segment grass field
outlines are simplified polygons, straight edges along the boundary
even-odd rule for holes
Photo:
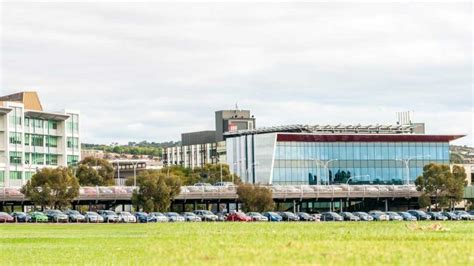
[[[474,222],[440,222],[441,230],[437,231],[430,227],[434,222],[418,223],[418,226],[405,222],[338,223],[328,222],[324,223],[195,223],[167,224],[59,224],[0,224],[0,265],[64,264],[127,265],[133,264],[148,265],[191,264],[248,265],[248,264],[271,265],[303,264],[308,265],[345,265],[349,264],[366,265],[370,264],[433,265],[474,265]]]

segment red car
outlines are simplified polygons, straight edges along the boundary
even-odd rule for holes
[[[230,214],[227,216],[227,221],[235,221],[248,222],[252,221],[252,218],[243,213],[239,212],[235,212]]]
[[[14,218],[10,215],[4,212],[0,212],[0,223],[13,222],[14,222]]]

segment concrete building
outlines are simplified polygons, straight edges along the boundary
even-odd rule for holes
[[[22,92],[0,97],[0,187],[18,187],[26,183],[38,169],[45,167],[52,167],[73,165],[79,162],[81,153],[79,126],[79,112],[70,110],[64,110],[60,112],[45,112],[36,92]]]

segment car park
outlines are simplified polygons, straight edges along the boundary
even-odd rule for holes
[[[256,222],[263,221],[267,222],[268,220],[269,219],[260,213],[256,212],[250,212],[246,214],[251,218],[252,221],[258,221]]]
[[[110,210],[100,210],[99,209],[98,214],[103,217],[104,221],[104,222],[109,223],[111,222],[114,223],[119,221],[119,218],[116,213]]]
[[[0,212],[0,223],[14,222],[15,220],[11,215],[5,212]]]
[[[185,221],[190,222],[200,222],[202,221],[201,218],[194,213],[192,212],[185,212],[181,215],[185,218]]]
[[[431,220],[431,216],[430,216],[423,211],[417,210],[408,210],[408,214],[409,213],[417,218],[417,220]]]
[[[417,218],[409,213],[410,212],[398,212],[398,214],[404,219],[402,220],[409,221],[417,221]]]
[[[84,213],[85,221],[89,223],[100,223],[104,222],[104,218],[96,212],[89,211]]]
[[[297,213],[296,214],[296,215],[299,219],[299,221],[315,221],[315,218],[307,213],[305,212],[299,212]]]
[[[338,214],[334,212],[323,212],[321,215],[321,221],[344,221],[344,218]]]
[[[27,213],[23,212],[12,212],[14,213],[9,214],[14,218],[15,222],[25,223],[26,222],[31,222],[31,218]]]
[[[38,211],[34,211],[28,214],[31,218],[31,222],[48,222],[48,217],[43,213]]]
[[[343,212],[339,214],[344,218],[345,221],[360,221],[360,218],[357,216],[349,212]]]
[[[245,213],[241,212],[231,212],[227,217],[227,221],[235,221],[248,222],[252,221],[252,218],[246,215]]]
[[[171,222],[184,222],[185,220],[185,218],[177,213],[175,212],[168,212],[164,214],[168,217],[170,223]]]
[[[218,220],[218,216],[214,214],[210,211],[206,210],[197,210],[193,212],[200,217],[202,221],[216,221]]]
[[[58,210],[48,210],[44,212],[46,213],[44,214],[48,217],[48,221],[53,222],[68,222],[69,219],[67,215]]]
[[[131,214],[130,212],[122,211],[117,213],[118,218],[118,222],[125,223],[136,223],[136,217]]]
[[[381,211],[370,211],[369,214],[370,215],[373,217],[375,221],[388,221],[390,220],[388,215]]]
[[[449,219],[440,212],[429,212],[426,214],[430,215],[432,220],[439,220],[444,221]]]
[[[372,216],[365,212],[353,212],[354,215],[358,217],[359,217],[360,221],[372,221],[375,219]]]
[[[462,220],[474,220],[474,216],[473,216],[467,212],[465,211],[454,211],[455,214],[459,216]]]
[[[298,215],[297,217],[294,213],[290,212],[280,212],[279,214],[282,218],[283,221],[299,221]]]
[[[282,221],[282,217],[278,214],[275,212],[265,212],[261,214],[266,217],[267,217],[268,221],[273,222],[278,222]]]
[[[402,221],[404,220],[402,216],[397,213],[392,211],[389,211],[385,213],[388,215],[390,221]]]
[[[441,213],[449,219],[447,220],[461,220],[461,217],[457,215],[457,214],[453,212],[446,211]]]
[[[63,213],[68,216],[69,223],[70,222],[85,222],[85,216],[79,213],[79,211],[75,210],[68,210]]]
[[[153,212],[148,215],[153,216],[155,217],[157,222],[169,222],[170,219],[164,214],[160,212]]]

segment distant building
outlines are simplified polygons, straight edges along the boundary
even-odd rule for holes
[[[45,167],[52,167],[73,165],[78,163],[81,157],[81,151],[79,127],[80,127],[79,112],[70,110],[66,110],[59,112],[45,112],[36,92],[22,92],[0,97],[0,187],[21,186],[27,182],[38,169]]]

